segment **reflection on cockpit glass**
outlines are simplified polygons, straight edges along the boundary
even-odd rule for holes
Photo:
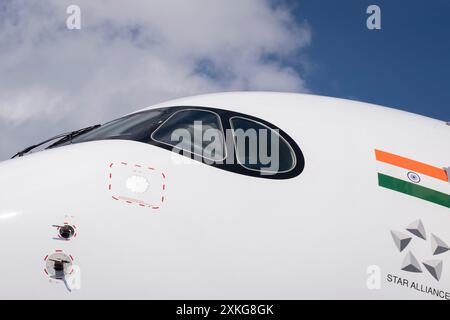
[[[217,160],[222,160],[225,156],[225,148],[224,137],[221,122],[219,116],[213,112],[202,110],[183,110],[175,113],[154,132],[152,136],[154,140],[194,154],[200,155],[206,158]]]
[[[136,113],[111,121],[91,131],[73,138],[72,141],[62,141],[52,146],[62,146],[67,144],[110,139],[115,139],[132,140],[147,143],[150,141],[150,136],[152,129],[157,123],[159,118],[162,114],[164,110],[151,110],[153,111],[148,111]]]

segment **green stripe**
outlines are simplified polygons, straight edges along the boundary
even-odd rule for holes
[[[412,183],[399,179],[386,175],[378,173],[379,186],[383,187],[407,194],[428,201],[450,208],[450,195],[437,191]]]

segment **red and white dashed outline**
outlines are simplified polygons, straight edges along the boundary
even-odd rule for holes
[[[113,191],[113,187],[112,178],[113,180],[112,170],[113,166],[117,164],[113,162],[109,166],[110,170],[108,176],[109,181],[108,184],[108,190],[113,193],[111,197],[115,200],[124,202],[128,204],[135,204],[141,207],[146,208],[150,208],[158,211],[165,201],[165,195],[164,195],[166,188],[166,176],[164,172],[160,172],[163,180],[161,189],[162,193],[161,199],[159,204],[148,204],[143,201],[137,199],[129,198],[121,196],[114,195]],[[151,171],[157,171],[154,167],[137,164],[130,164],[127,162],[119,162],[118,165],[125,166],[132,166],[137,168],[144,169]]]
[[[56,248],[55,253],[61,253],[65,254],[63,250],[61,249],[57,249]],[[46,266],[44,269],[44,273],[48,276],[49,276],[48,270]],[[47,261],[49,257],[48,253],[44,258],[44,262],[48,262]],[[74,259],[73,256],[69,254],[70,255],[68,255],[73,263]],[[74,270],[72,266],[70,273],[69,271],[69,274],[71,274],[75,271]],[[71,265],[73,266],[73,264]]]
[[[68,238],[67,239],[62,237],[59,233],[60,232],[58,232],[57,237],[62,240],[66,241],[70,241],[72,239]],[[75,232],[73,236],[73,238],[76,238],[77,236],[77,227],[74,225],[71,226],[74,228]],[[57,231],[58,231],[59,231],[61,227],[59,226],[56,227]],[[69,225],[69,223],[68,222],[64,222],[64,225]]]

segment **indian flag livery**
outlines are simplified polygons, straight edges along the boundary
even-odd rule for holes
[[[448,173],[449,169],[440,168],[380,150],[375,149],[375,153],[378,164],[378,178],[379,186],[407,194],[445,207],[450,208],[450,186]]]

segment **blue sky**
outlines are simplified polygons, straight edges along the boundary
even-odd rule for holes
[[[450,0],[379,0],[375,1],[357,0],[303,0],[301,1],[285,1],[292,9],[296,18],[300,21],[306,20],[311,29],[313,42],[302,52],[310,59],[313,66],[306,70],[304,77],[313,93],[364,101],[405,110],[450,122]],[[366,27],[366,9],[371,3],[381,7],[382,30],[369,31]]]

